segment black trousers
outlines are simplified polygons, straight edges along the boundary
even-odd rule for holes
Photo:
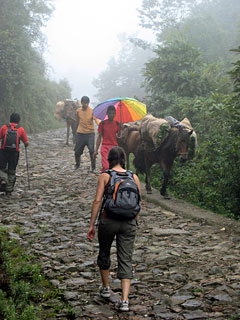
[[[19,152],[15,150],[2,150],[1,148],[0,153],[0,170],[7,172],[8,171],[15,171],[18,164],[19,156]]]
[[[16,168],[18,164],[19,156],[19,152],[15,150],[4,150],[0,149],[0,177],[2,177],[7,174],[7,182],[6,189],[3,191],[12,192],[15,184],[16,178]]]
[[[80,166],[80,160],[81,156],[83,153],[85,146],[87,146],[89,151],[91,162],[92,171],[93,170],[95,170],[94,148],[95,138],[95,134],[93,133],[87,134],[77,133],[76,138],[76,144],[74,149],[75,153],[75,157],[76,165]]]

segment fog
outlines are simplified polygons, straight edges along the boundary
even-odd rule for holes
[[[130,35],[134,34],[142,38],[146,39],[150,36],[150,32],[142,29],[138,24],[138,13],[136,9],[141,7],[142,0],[123,0],[119,1],[107,0],[90,0],[86,1],[76,0],[55,0],[55,11],[52,17],[43,31],[47,37],[48,45],[44,57],[49,67],[49,75],[51,79],[56,80],[66,78],[71,86],[73,98],[79,98],[83,95],[88,95],[93,102],[96,90],[92,84],[93,78],[106,68],[108,60],[113,56],[117,56],[120,49],[120,43],[117,36],[122,33],[126,33]]]

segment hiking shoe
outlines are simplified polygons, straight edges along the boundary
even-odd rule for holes
[[[125,300],[124,301],[120,300],[122,301],[117,302],[115,306],[118,311],[129,311],[129,302]]]
[[[111,295],[110,288],[109,286],[106,288],[101,287],[100,290],[100,296],[104,298],[110,298]]]
[[[75,164],[77,165],[74,166],[74,170],[75,170],[79,169],[80,165]]]

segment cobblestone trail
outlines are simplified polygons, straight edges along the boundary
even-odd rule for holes
[[[30,137],[31,144],[28,150],[28,154],[31,189],[28,191],[24,149],[21,153],[17,181],[13,195],[9,198],[0,193],[0,204],[1,208],[0,219],[1,224],[11,229],[11,236],[20,240],[22,244],[27,246],[28,250],[38,256],[44,273],[54,285],[63,291],[66,298],[75,312],[75,319],[130,319],[134,320],[149,319],[240,319],[240,234],[236,232],[228,232],[223,228],[195,220],[167,210],[157,204],[144,200],[138,227],[133,260],[134,276],[130,297],[130,313],[117,313],[114,309],[114,303],[120,296],[120,282],[115,278],[116,258],[113,254],[111,273],[111,285],[113,292],[111,299],[106,301],[99,297],[98,292],[100,281],[96,260],[98,248],[97,240],[88,243],[86,236],[90,215],[91,206],[96,189],[97,175],[89,172],[90,164],[88,152],[83,155],[80,169],[73,172],[74,162],[73,147],[65,146],[65,130],[61,129],[40,134],[35,134]],[[16,225],[25,233],[21,236],[14,232]],[[59,319],[67,319],[63,312]]]

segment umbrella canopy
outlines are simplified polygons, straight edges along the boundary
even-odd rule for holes
[[[141,119],[145,116],[147,112],[146,109],[146,105],[139,101],[133,98],[123,97],[120,97],[116,98],[110,99],[99,104],[94,108],[93,113],[95,117],[101,120],[104,120],[108,118],[106,114],[107,110],[110,105],[114,106],[116,110],[116,115],[114,119],[115,120],[121,123],[129,122],[133,122]]]

